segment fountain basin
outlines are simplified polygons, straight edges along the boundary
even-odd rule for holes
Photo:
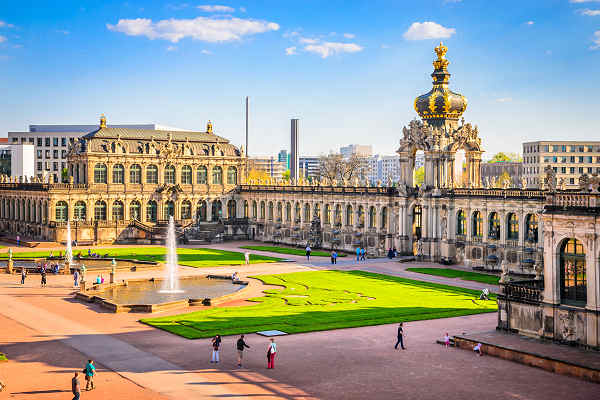
[[[188,306],[209,305],[215,302],[220,302],[235,294],[247,286],[247,282],[240,281],[233,283],[229,277],[211,276],[199,276],[179,278],[179,289],[173,292],[164,290],[164,279],[133,279],[112,284],[92,285],[89,290],[78,292],[75,297],[82,300],[99,304],[104,308],[116,313],[121,312],[136,312],[149,313]]]

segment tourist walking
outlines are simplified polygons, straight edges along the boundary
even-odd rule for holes
[[[47,283],[47,279],[46,268],[42,268],[41,275],[41,286],[42,288],[46,287]]]
[[[72,390],[73,396],[74,394],[73,400],[79,400],[80,398],[81,387],[78,375],[80,374],[76,371],[73,378],[72,379]]]
[[[76,269],[74,272],[73,276],[74,280],[74,286],[75,288],[79,287],[79,271]]]
[[[356,249],[356,260],[357,262],[360,261],[361,249],[362,248],[358,247]]]
[[[211,342],[213,347],[211,359],[211,363],[217,363],[220,361],[219,358],[219,350],[222,339],[221,339],[220,335],[216,335],[212,340]]]
[[[451,347],[450,346],[450,338],[448,333],[446,331],[446,333],[444,337],[444,346],[447,348]]]
[[[307,261],[310,261],[311,249],[309,245],[307,245],[306,249],[306,253]]]
[[[250,254],[249,252],[245,252],[244,257],[245,255],[245,264],[248,265],[249,265],[250,261]]]
[[[85,367],[84,370],[86,382],[86,391],[92,390],[95,389],[94,380],[94,379],[96,372],[96,368],[95,368],[93,360],[88,360],[88,362]]]
[[[24,285],[27,275],[27,271],[25,267],[24,266],[21,270],[21,284]]]
[[[366,250],[365,248],[361,248],[360,255],[360,259],[363,261],[365,261],[366,254]]]
[[[404,346],[404,335],[403,324],[401,321],[400,323],[397,330],[397,341],[395,345],[395,349],[397,350],[398,348],[399,343],[400,345],[402,350],[403,350],[407,349]]]
[[[238,367],[241,368],[242,366],[244,348],[250,348],[250,346],[246,344],[243,333],[238,340],[236,344],[238,356]]]
[[[336,264],[337,262],[337,252],[334,250],[332,250],[331,255],[331,264]]]
[[[389,259],[392,259],[393,257],[393,253],[392,248],[389,248],[388,253],[387,255]]]
[[[271,343],[269,345],[267,354],[268,364],[267,368],[269,369],[273,369],[274,367],[274,360],[277,352],[277,348],[274,337],[273,339],[272,337],[270,340]]]

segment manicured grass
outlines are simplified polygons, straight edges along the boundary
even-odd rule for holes
[[[283,289],[265,290],[266,296],[252,299],[256,304],[251,306],[215,308],[179,315],[155,318],[142,319],[141,322],[190,339],[211,337],[216,334],[229,335],[275,329],[290,333],[295,333],[385,324],[389,323],[450,317],[497,311],[495,300],[482,301],[478,300],[479,291],[417,281],[361,271],[309,271],[275,275],[263,275],[255,277],[266,284],[281,285]]]
[[[9,360],[8,359],[5,354],[1,353],[0,354],[0,362],[5,361]]]
[[[296,255],[305,256],[306,254],[305,249],[299,249],[286,247],[270,246],[241,246],[240,248],[258,251],[272,252],[275,253]],[[324,251],[311,251],[311,256],[330,257],[332,253]],[[344,257],[347,255],[342,253],[338,253],[338,257]]]
[[[180,265],[195,267],[205,267],[227,265],[239,265],[245,262],[243,253],[213,249],[203,248],[177,248],[178,260]],[[109,257],[135,259],[143,261],[156,261],[160,262],[165,260],[166,249],[163,247],[132,247],[130,248],[118,248],[92,249],[92,253],[95,252]],[[51,251],[41,251],[39,252],[19,252],[13,253],[13,258],[33,258],[48,257]],[[281,258],[255,255],[251,254],[250,259],[250,263],[279,262]],[[87,255],[87,249],[79,251],[78,249],[74,251],[74,259],[81,251],[83,261]],[[1,253],[0,259],[8,259],[8,253]],[[59,250],[52,251],[54,256],[58,256]]]
[[[431,275],[441,276],[451,278],[459,278],[465,280],[474,281],[487,284],[498,285],[499,281],[499,277],[497,276],[466,271],[457,270],[445,268],[407,268],[408,271]]]

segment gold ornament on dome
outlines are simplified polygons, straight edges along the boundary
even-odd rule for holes
[[[449,64],[449,60],[445,59],[445,55],[448,49],[446,46],[445,47],[441,41],[440,45],[434,49],[436,53],[438,58],[433,63],[435,69],[440,70],[446,69]]]

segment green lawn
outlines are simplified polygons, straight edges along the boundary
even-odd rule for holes
[[[495,300],[483,301],[478,300],[478,291],[359,271],[310,271],[275,275],[263,275],[255,277],[267,284],[280,285],[286,288],[265,291],[266,296],[252,299],[256,304],[251,306],[215,308],[179,315],[155,318],[142,319],[141,322],[190,339],[211,337],[216,334],[229,335],[275,329],[290,333],[295,333],[384,324],[402,321],[413,321],[466,315],[498,311]]]
[[[203,267],[244,264],[244,253],[204,248],[178,248],[177,252],[180,265],[196,267]],[[160,262],[165,260],[166,249],[163,247],[132,247],[130,248],[118,248],[92,249],[92,252],[96,252],[102,255],[108,254],[109,257],[135,259],[145,261],[156,261]],[[19,252],[13,253],[13,258],[33,258],[48,257],[51,251],[40,251],[38,252]],[[278,262],[281,258],[255,255],[250,255],[250,263]],[[8,259],[8,253],[1,253],[0,259]],[[87,255],[87,249],[81,251],[83,257]],[[54,250],[52,252],[54,256],[58,255],[60,251]],[[76,257],[80,250],[74,250],[74,257]]]
[[[2,361],[6,361],[8,360],[5,354],[1,353],[0,354],[0,362]]]
[[[285,254],[298,255],[305,256],[307,252],[303,249],[291,248],[287,247],[269,246],[241,246],[240,248],[258,251],[262,251],[269,252]],[[324,251],[311,251],[311,256],[331,257],[331,253]],[[338,253],[338,257],[344,257],[347,255],[342,253]]]
[[[499,277],[492,275],[473,272],[457,270],[445,268],[407,268],[407,271],[410,271],[424,274],[440,276],[451,278],[459,278],[465,280],[474,281],[487,284],[498,285],[499,281]]]

